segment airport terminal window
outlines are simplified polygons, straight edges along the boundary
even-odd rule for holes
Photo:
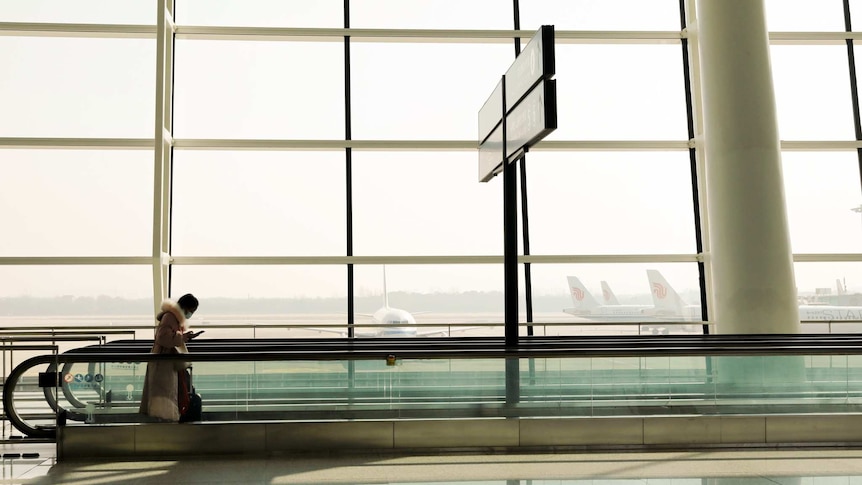
[[[345,197],[343,188],[345,184],[344,154],[340,152],[256,151],[191,151],[177,150],[175,154],[174,175],[172,252],[177,255],[294,256],[345,255],[346,234]]]
[[[851,15],[853,21],[852,26],[854,31],[862,30],[862,1],[858,0],[849,0]]]
[[[591,304],[602,306],[618,304],[623,307],[605,309],[594,313],[605,313],[608,321],[621,320],[621,324],[611,332],[617,334],[635,333],[638,329],[622,321],[627,316],[631,316],[633,320],[654,310],[657,305],[667,313],[678,310],[696,320],[700,318],[700,298],[697,264],[693,263],[616,263],[612,264],[531,264],[535,322],[572,322],[577,314],[591,309]],[[554,329],[559,335],[588,334],[597,330],[587,328],[567,327]],[[672,302],[670,297],[675,293],[679,296],[679,300]],[[648,274],[647,269],[658,273]],[[662,307],[666,302],[667,308]]]
[[[344,103],[343,44],[337,42],[215,41],[177,39],[176,44],[174,136],[186,138],[267,139],[339,139],[344,137]]]
[[[140,297],[146,301],[140,316],[152,313],[153,269],[151,265],[80,266],[72,259],[82,256],[150,256],[152,251],[153,150],[42,150],[36,137],[111,138],[153,139],[156,51],[154,35],[137,32],[130,37],[0,36],[0,61],[6,68],[0,82],[0,138],[29,137],[25,149],[0,149],[0,218],[18,234],[0,244],[2,257],[59,256],[71,259],[61,266],[4,264],[0,272],[16,285],[7,294]],[[175,154],[171,253],[176,256],[346,256],[345,152],[341,151],[190,151],[178,143]],[[345,140],[344,44],[341,39],[211,41],[181,30],[175,49],[175,136],[179,142],[194,139]],[[536,151],[527,155],[531,253],[540,255],[627,254],[694,254],[695,246],[689,152]],[[478,184],[475,151],[367,151],[353,149],[353,254],[376,256],[482,256],[502,254],[501,180]],[[825,46],[813,39],[771,48],[781,140],[821,142],[824,151],[782,153],[792,245],[795,253],[856,254],[862,235],[856,151],[829,151],[831,143],[855,140],[846,48],[842,40]],[[379,43],[354,37],[351,41],[352,138],[359,140],[402,141],[476,140],[476,112],[515,55],[511,40],[418,42],[402,37]],[[550,140],[609,142],[637,140],[683,141],[687,139],[684,78],[680,42],[637,44],[610,38],[606,43],[557,44],[559,127]],[[346,323],[347,265],[195,266],[179,261],[171,270],[171,291],[186,287],[206,298],[289,300],[290,304],[270,313]],[[679,0],[519,0],[521,28],[526,31],[551,23],[559,30],[600,31],[600,38],[628,31],[679,31]],[[350,17],[353,28],[512,30],[512,0],[442,1],[351,0]],[[342,28],[344,1],[176,0],[177,25]],[[460,292],[491,292],[491,313],[502,320],[502,266],[494,264],[390,264],[393,289],[426,296],[408,310],[446,312],[430,298]],[[4,7],[0,22],[114,23],[121,25],[155,25],[157,2],[34,0]],[[594,287],[603,278],[621,285],[642,281],[647,264],[566,265],[532,264],[533,303],[537,316],[567,317],[549,297],[566,299],[565,277],[572,268]],[[844,29],[842,1],[766,0],[770,31],[839,32]],[[797,263],[797,285],[803,292],[844,277],[852,291],[857,263]],[[356,264],[354,290],[366,313],[379,307],[380,266]],[[690,291],[698,286],[695,263],[660,264],[674,288]],[[242,311],[260,321],[268,318],[256,308]],[[486,306],[464,306],[466,312],[484,313]],[[862,13],[861,0],[851,0],[854,15]],[[316,298],[331,306],[301,306]],[[521,266],[521,311],[526,308]]]
[[[342,28],[343,26],[343,0],[176,0],[176,22],[181,25],[197,25],[260,27]]]
[[[3,7],[0,11],[0,22],[32,22],[65,23],[115,24],[137,24],[156,25],[156,1],[119,0],[29,0],[23,2],[9,1],[3,3]]]
[[[792,248],[795,253],[856,253],[862,243],[862,212],[853,212],[861,207],[859,162],[855,152],[807,152],[782,152],[782,163]]]
[[[152,292],[152,267],[148,265],[12,265],[0,266],[0,298],[3,305],[2,326],[33,326],[35,322],[25,325],[23,317],[52,318],[53,322],[44,325],[67,325],[72,322],[84,325],[108,325],[112,322],[126,321],[132,315],[138,315],[136,323],[141,323],[140,316],[148,315],[146,322],[150,324],[153,305]]]
[[[543,24],[553,24],[559,30],[680,30],[679,0],[520,0],[521,28],[533,31]]]
[[[695,253],[695,237],[688,152],[580,152],[562,153],[537,151],[529,154],[527,160],[531,254],[616,254],[639,253]]]
[[[447,139],[475,140],[477,136],[476,114],[506,69],[515,58],[512,44],[479,44],[371,43],[356,42],[351,45],[352,122],[354,139],[391,139],[430,140]]]
[[[152,138],[155,100],[155,41],[146,39],[25,37],[0,36],[0,62],[3,66],[3,74],[0,78],[0,104],[3,108],[4,116],[0,116],[0,136],[9,137],[131,137]]]
[[[503,254],[502,213],[502,191],[500,183],[479,184],[475,153],[445,152],[371,152],[355,151],[353,155],[353,187],[354,255],[482,255]]]
[[[858,289],[862,286],[862,262],[796,262],[794,266],[794,272],[797,284],[798,294],[801,305],[828,305],[851,306],[858,307],[849,310],[858,312],[858,308],[862,305],[862,298]],[[834,311],[828,312],[822,312],[815,308],[804,311],[800,307],[801,319],[816,320],[840,320],[848,317],[844,310],[840,310],[840,314]],[[862,323],[852,323],[832,322],[832,333],[862,333]],[[812,325],[803,325],[803,331],[824,333],[828,330],[822,326]]]
[[[764,0],[768,31],[844,31],[844,23],[843,0],[817,0],[816,4],[810,0]]]
[[[15,149],[0,151],[0,220],[3,224],[5,235],[0,241],[0,256],[142,256],[152,254],[152,220],[153,154],[151,150],[128,151],[112,150],[49,150]]]
[[[456,0],[413,0],[406,2],[399,0],[350,0],[351,28],[423,29],[513,29],[513,4],[511,0],[471,0],[467,2]]]
[[[846,140],[855,139],[846,45],[812,46],[794,46],[772,46],[771,55],[780,139],[785,140]]]
[[[241,265],[209,266],[177,265],[172,268],[172,289],[177,295],[192,290],[202,303],[194,318],[199,323],[218,324],[263,323],[275,325],[324,324],[347,323],[346,282],[346,265]],[[307,333],[282,327],[264,335],[283,337],[287,335],[299,337],[339,337],[338,333],[317,332]],[[208,337],[216,337],[208,332]]]
[[[558,129],[548,136],[549,140],[682,140],[687,138],[685,105],[681,51],[679,45],[633,45],[557,44],[556,49],[556,70],[558,105]]]
[[[399,265],[355,265],[354,271],[357,314],[372,314],[383,305],[384,271],[390,307],[406,310],[422,323],[459,324],[501,322],[504,309],[503,290],[503,264],[433,264]],[[503,335],[502,328],[460,329],[457,335]],[[371,323],[369,317],[356,316],[356,323]],[[522,297],[520,307],[523,313],[524,302]]]

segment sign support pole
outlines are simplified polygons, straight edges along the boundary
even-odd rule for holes
[[[506,91],[506,76],[502,75],[502,149],[503,171],[504,223],[504,318],[505,346],[509,348],[517,348],[519,339],[518,330],[518,291],[517,258],[517,229],[516,164],[508,162],[507,152]],[[516,406],[520,400],[520,363],[518,358],[505,358],[506,366],[506,403],[510,406]]]
[[[518,287],[517,264],[517,226],[516,165],[508,162],[507,152],[506,99],[506,90],[505,75],[503,75],[502,88],[502,104],[503,114],[502,121],[503,155],[504,229],[504,289],[505,311],[504,315],[505,343],[507,347],[516,347],[518,343]]]

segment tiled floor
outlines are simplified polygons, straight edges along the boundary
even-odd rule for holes
[[[366,455],[326,456],[292,456],[261,458],[236,457],[163,461],[96,461],[55,463],[52,445],[27,445],[28,451],[47,450],[39,459],[3,459],[1,483],[54,484],[262,484],[302,483],[307,484],[423,484],[576,485],[704,485],[707,478],[709,485],[862,485],[862,450],[828,449],[773,451],[758,450],[643,453],[478,454],[418,456]]]

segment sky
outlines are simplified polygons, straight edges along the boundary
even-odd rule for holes
[[[343,151],[225,151],[175,150],[172,253],[177,256],[337,256],[347,254]],[[694,254],[695,249],[688,151],[535,152],[528,154],[527,169],[531,255]],[[344,137],[343,44],[337,42],[231,41],[182,38],[176,41],[175,138],[340,140]],[[0,239],[0,257],[43,256],[150,256],[152,242],[153,150],[78,150],[0,149],[0,220],[8,237]],[[0,36],[0,137],[153,138],[156,58],[154,39]],[[502,255],[502,179],[477,183],[475,151],[357,151],[353,153],[353,252],[361,256]],[[475,140],[477,111],[514,58],[512,44],[366,42],[351,42],[352,137],[359,140]],[[683,141],[687,136],[680,44],[586,44],[557,45],[558,128],[548,140]],[[850,210],[862,204],[857,156],[853,151],[782,153],[791,243],[796,253],[858,253],[862,239],[862,214]],[[772,45],[771,54],[781,140],[854,140],[846,46],[842,45]],[[345,266],[179,266],[173,268],[173,288],[206,296],[323,297],[347,295]],[[520,0],[522,29],[553,23],[557,30],[679,30],[678,0]],[[511,0],[352,0],[352,28],[512,29]],[[138,298],[153,294],[150,266],[0,266],[0,296],[106,295]],[[342,27],[342,1],[178,0],[176,9],[178,25]],[[532,264],[533,290],[539,294],[566,293],[566,275],[576,274],[594,291],[606,279],[618,294],[648,293],[645,269],[660,268],[679,291],[697,288],[697,269],[694,263]],[[155,24],[155,1],[0,0],[0,22],[45,22]],[[502,264],[437,265],[387,265],[389,290],[423,292],[502,291]],[[844,31],[841,0],[772,0],[765,2],[770,31]],[[798,289],[804,293],[844,278],[849,289],[862,292],[862,263],[799,263],[795,265]],[[382,292],[381,265],[356,266],[356,293]],[[853,0],[852,11],[862,26],[862,0]]]

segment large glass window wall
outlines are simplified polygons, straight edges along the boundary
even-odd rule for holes
[[[60,2],[44,0],[7,6],[0,15],[0,60],[6,68],[0,79],[0,214],[6,235],[0,245],[5,298],[128,298],[146,321],[162,296],[198,293],[207,322],[306,321],[314,326],[360,324],[384,304],[411,311],[419,324],[502,319],[502,181],[476,182],[476,113],[514,57],[513,32],[516,20],[525,33],[550,23],[557,29],[558,130],[529,154],[519,174],[520,323],[572,322],[570,275],[604,300],[605,284],[613,288],[619,305],[651,305],[653,288],[646,270],[659,270],[689,308],[702,303],[697,207],[699,147],[686,126],[698,123],[697,64],[686,64],[681,18],[693,19],[677,0],[416,2],[372,0],[213,2],[178,0],[161,9],[158,2]],[[862,293],[862,278],[856,278],[862,227],[855,87],[846,41],[845,2],[765,1],[766,5],[789,219],[800,296]],[[174,48],[159,56],[161,11],[173,15],[177,31],[164,37]],[[852,20],[862,12],[858,0],[847,1]],[[163,108],[174,129],[153,122]]]

